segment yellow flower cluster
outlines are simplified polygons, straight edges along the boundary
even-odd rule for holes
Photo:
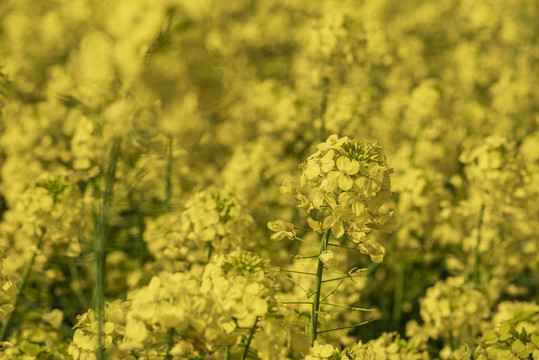
[[[223,346],[230,346],[232,352],[241,352],[240,342],[245,335],[268,315],[273,291],[272,282],[266,275],[267,261],[243,251],[234,251],[226,255],[215,256],[204,268],[195,268],[188,272],[165,272],[153,277],[148,285],[132,291],[125,300],[108,303],[105,311],[104,332],[107,351],[113,359],[131,359],[142,352],[155,355],[167,353],[167,346],[172,356],[201,356],[214,354],[222,351]],[[94,353],[97,345],[96,336],[97,323],[91,310],[80,316],[69,352],[76,359],[95,359]],[[253,344],[264,344],[259,339]],[[271,356],[263,359],[271,360]]]
[[[253,218],[245,211],[245,206],[230,193],[213,189],[208,189],[194,194],[191,198],[187,200],[183,209],[167,213],[149,220],[144,235],[144,240],[156,261],[166,269],[173,271],[184,270],[187,265],[206,259],[212,254],[223,254],[227,251],[239,247],[248,248],[252,243]]]
[[[408,360],[424,360],[428,359],[428,354],[425,352],[419,351],[418,348],[407,341],[394,331],[390,333],[382,333],[379,337],[368,342],[367,345],[371,346],[372,350],[376,355],[376,360],[391,360],[395,359]]]
[[[316,340],[310,350],[310,354],[305,357],[304,360],[372,360],[376,359],[376,355],[370,345],[364,344],[360,341],[350,347],[340,350],[329,344],[321,345]]]
[[[105,340],[104,341],[107,347],[107,356],[112,359],[119,359],[134,360],[135,358],[124,351],[120,350],[117,345],[126,333],[126,314],[129,307],[128,303],[118,300],[106,303],[103,327]],[[69,346],[67,352],[75,360],[96,360],[95,351],[97,347],[97,323],[94,312],[90,309],[89,311],[77,317],[78,322],[74,326],[75,330],[72,341]]]
[[[63,327],[64,313],[59,309],[54,309],[50,311],[39,311],[41,312],[27,311],[26,316],[32,319],[37,319],[42,320],[38,323],[24,325],[18,328],[14,337],[8,341],[4,341],[0,343],[0,359],[4,360],[17,359],[34,359],[42,357],[47,358],[65,358],[67,344],[70,340]]]
[[[480,331],[485,328],[490,312],[490,303],[488,297],[477,290],[463,277],[453,277],[445,280],[436,282],[434,286],[430,287],[421,302],[420,314],[424,324],[419,327],[415,321],[408,323],[406,331],[412,342],[424,346],[428,339],[446,338],[449,342],[457,338],[470,344],[475,342]]]
[[[13,282],[5,275],[2,270],[3,255],[3,250],[0,246],[0,310],[0,321],[4,321],[7,315],[15,309],[11,303],[17,292],[17,288]]]
[[[369,239],[365,236],[372,228],[385,232],[394,231],[396,223],[392,213],[387,206],[383,206],[392,196],[390,188],[390,176],[392,169],[388,166],[380,146],[371,141],[350,139],[346,137],[340,138],[336,135],[331,135],[326,141],[318,145],[318,151],[308,157],[307,162],[302,164],[301,186],[309,192],[309,198],[296,189],[290,181],[285,181],[280,192],[297,199],[300,203],[299,207],[304,207],[309,213],[315,209],[322,215],[321,221],[317,221],[309,217],[308,224],[317,233],[330,229],[336,240],[347,234],[351,240],[363,254],[368,254],[373,262],[381,262],[385,253],[383,246],[374,240]],[[271,238],[280,239],[286,236],[292,239],[296,236],[292,224],[278,220],[267,224],[269,228],[276,232]],[[330,262],[331,254],[325,253],[323,258]]]

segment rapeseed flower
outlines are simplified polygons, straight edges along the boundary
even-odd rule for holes
[[[341,190],[345,191],[349,190],[353,186],[354,182],[351,176],[357,174],[360,169],[360,165],[358,161],[349,159],[343,156],[342,156],[337,159],[336,164],[338,170],[328,173],[327,178],[327,182],[326,189],[330,193],[336,184]]]
[[[335,351],[335,350],[332,345],[328,344],[324,345],[319,344],[318,341],[314,341],[314,343],[310,351],[310,355],[306,356],[305,360],[324,360],[331,356]]]
[[[276,232],[276,233],[271,236],[271,240],[280,240],[286,237],[292,240],[295,238],[296,234],[293,223],[284,222],[283,220],[277,220],[275,221],[270,221],[267,225],[269,229]]]

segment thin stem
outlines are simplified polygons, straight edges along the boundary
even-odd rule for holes
[[[326,271],[327,269],[328,271],[338,275],[349,277],[348,274],[343,273],[339,272],[327,267],[325,267]]]
[[[334,289],[321,300],[321,304],[323,302],[337,291],[337,290],[343,282],[342,280]]]
[[[213,246],[210,241],[209,243],[208,241],[207,246],[207,258],[209,261],[213,252]]]
[[[106,240],[108,226],[108,221],[110,217],[112,196],[116,170],[116,166],[120,144],[120,140],[114,137],[108,156],[108,162],[104,180],[104,191],[101,205],[96,219],[95,230],[94,248],[95,254],[95,273],[94,296],[94,308],[97,325],[97,348],[95,353],[97,360],[104,360],[103,329],[104,299],[105,284]]]
[[[480,253],[480,249],[479,251],[480,245],[482,232],[482,228],[484,213],[485,206],[486,205],[482,204],[480,210],[479,217],[477,225],[477,238],[474,257],[475,257],[475,261],[473,269],[473,280],[476,287],[478,286],[479,282],[479,269]]]
[[[325,283],[339,280],[350,278],[353,276],[350,275],[346,275],[348,276],[344,276],[336,278],[325,280],[321,282]]]
[[[303,256],[299,255],[295,257],[295,259],[299,259],[300,260],[304,259],[317,258],[319,257],[319,255],[315,255]]]
[[[257,355],[257,353],[255,351],[251,350],[249,350],[248,358],[259,360],[261,360]],[[240,347],[245,347],[245,345],[241,344],[237,345]],[[198,357],[194,358],[191,358],[191,357],[188,359],[202,359]]]
[[[168,206],[170,201],[172,190],[172,185],[171,187],[172,181],[171,182],[172,177],[172,173],[173,153],[173,138],[171,135],[169,138],[167,149],[167,156],[166,171],[165,202]]]
[[[371,322],[372,320],[368,321],[365,321],[361,323],[360,323],[350,326],[343,327],[331,329],[320,331],[317,333],[323,333],[335,331],[346,329],[349,329],[354,328],[358,326],[364,325]]]
[[[18,305],[21,299],[34,263],[36,255],[41,248],[46,230],[45,228],[41,228],[41,233],[38,238],[37,244],[29,262],[27,263],[21,282],[19,286],[13,302],[13,311],[8,314],[3,324],[0,334],[0,341],[4,341],[7,335],[7,331],[10,323]]]
[[[296,271],[283,269],[279,269],[280,272],[283,272],[296,273],[310,275],[315,276],[318,274],[307,272]]]
[[[311,342],[312,346],[317,336],[317,331],[318,313],[320,305],[320,297],[322,281],[324,266],[323,262],[319,258],[318,262],[316,275],[315,280],[315,291],[311,314],[310,334]],[[320,253],[326,250],[329,237],[329,233],[330,229],[328,229],[323,232],[320,248]]]
[[[245,349],[243,355],[242,360],[246,360],[249,351],[249,347],[255,332],[257,327],[258,317],[256,317],[253,326],[250,331],[249,336],[247,340]]]
[[[170,353],[171,350],[174,344],[174,336],[175,332],[174,328],[170,328],[172,329],[169,329],[168,339],[166,357],[165,355],[165,360],[172,360],[173,358],[173,357]]]
[[[307,297],[309,298],[312,295],[309,295],[308,291],[302,287],[300,283],[293,279],[292,277],[286,276],[285,278],[291,281],[303,291],[304,291]]]
[[[321,124],[320,123],[319,136],[321,141],[325,141],[326,139],[325,119],[325,115],[327,107],[327,103],[329,86],[329,78],[325,77],[323,78],[322,87],[322,96],[319,113]]]
[[[360,311],[367,311],[365,312],[373,311],[373,309],[362,308],[352,307],[335,304],[323,302],[321,302],[321,305],[325,305],[330,306],[342,308],[351,310]]]
[[[321,246],[304,240],[298,237],[295,237],[295,239],[299,241],[310,245],[314,247],[318,248]]]
[[[396,282],[394,294],[393,308],[392,319],[393,323],[393,327],[395,327],[399,324],[401,317],[401,311],[403,298],[404,278],[404,269],[403,265],[402,260],[395,266],[395,280]]]
[[[88,306],[86,298],[81,290],[80,286],[81,282],[78,272],[77,268],[73,259],[71,257],[68,261],[68,263],[71,275],[73,280],[76,285],[75,291],[77,295],[79,302],[79,307],[87,310]]]
[[[229,360],[230,358],[230,345],[227,345],[225,348],[225,360]]]
[[[307,304],[312,305],[312,302],[306,301],[288,301],[286,302],[282,302],[282,304]]]

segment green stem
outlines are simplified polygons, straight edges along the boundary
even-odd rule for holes
[[[310,245],[314,247],[319,248],[319,245],[309,242],[297,237],[294,238],[299,241]]]
[[[307,298],[310,298],[311,295],[309,295],[308,291],[302,287],[300,283],[293,279],[292,277],[286,276],[285,278],[291,281],[302,290],[306,294]]]
[[[327,103],[329,88],[329,78],[325,77],[322,80],[322,96],[319,113],[321,123],[320,124],[319,135],[320,139],[323,143],[326,139],[325,116],[327,108]]]
[[[342,276],[348,277],[351,278],[350,276],[346,276],[349,274],[346,274],[339,272],[327,267],[325,267],[325,269],[332,273]]]
[[[257,327],[258,317],[257,317],[252,327],[247,340],[246,345],[242,358],[242,360],[246,360],[249,351],[249,347]]]
[[[29,262],[27,263],[21,282],[19,286],[13,302],[13,311],[8,314],[3,324],[0,334],[0,341],[4,341],[7,336],[7,331],[10,323],[18,305],[21,299],[34,263],[36,255],[41,248],[46,230],[45,228],[41,228],[41,233],[38,239],[38,242]]]
[[[304,259],[317,258],[319,257],[318,253],[317,255],[302,256],[300,255],[296,256],[295,259],[299,259],[300,260]]]
[[[402,260],[395,266],[395,280],[396,282],[394,294],[393,309],[392,317],[393,327],[396,328],[399,324],[401,317],[401,313],[403,297],[404,281],[404,269],[403,265]]]
[[[315,276],[318,274],[313,273],[297,271],[283,269],[279,269],[280,273],[281,272],[296,273],[310,275]]]
[[[306,301],[284,301],[286,302],[282,302],[282,304],[307,304],[312,305],[312,302]]]
[[[311,316],[310,331],[311,345],[313,345],[315,340],[317,336],[318,314],[319,309],[320,305],[320,299],[322,280],[324,266],[323,262],[319,258],[318,262],[316,275],[315,280],[315,291],[312,309]],[[326,250],[329,237],[330,229],[328,229],[323,232],[320,248],[320,253]]]
[[[479,217],[477,225],[477,238],[474,257],[475,257],[474,261],[475,260],[473,268],[473,280],[476,287],[478,286],[479,282],[479,270],[480,252],[479,247],[480,249],[481,235],[482,228],[484,213],[485,206],[486,205],[482,204],[480,210]]]
[[[338,285],[329,293],[319,302],[323,303],[326,300],[337,291],[340,286],[343,282],[344,281],[340,281]],[[324,281],[321,282],[324,283]]]
[[[230,345],[227,345],[225,348],[225,360],[230,360]]]
[[[322,281],[322,283],[324,283],[340,280],[345,279],[353,277],[349,275],[347,276],[342,276],[337,278],[329,279]]]
[[[165,202],[168,206],[170,201],[172,190],[172,180],[171,182],[172,177],[172,173],[173,153],[173,139],[171,135],[169,138],[167,153],[168,152],[166,167],[166,177],[165,198]]]
[[[116,166],[120,144],[119,138],[114,138],[108,156],[108,162],[104,180],[104,186],[105,190],[103,194],[102,201],[96,221],[95,228],[95,238],[94,242],[95,260],[94,308],[97,325],[97,348],[95,353],[97,360],[104,360],[103,329],[104,301],[105,282],[106,240],[108,225],[108,221],[110,217],[112,196],[116,170]]]
[[[172,360],[173,358],[173,357],[170,353],[171,350],[174,344],[174,336],[175,332],[174,328],[170,328],[172,329],[169,329],[168,339],[166,357],[165,355],[165,360]]]
[[[76,285],[75,291],[77,295],[79,302],[79,308],[86,309],[88,308],[88,306],[86,298],[83,293],[81,289],[81,281],[78,272],[77,268],[73,259],[71,257],[68,261],[68,263],[71,275],[73,281]]]

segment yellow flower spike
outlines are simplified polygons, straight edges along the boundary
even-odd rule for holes
[[[271,236],[271,239],[279,241],[285,237],[287,237],[292,240],[296,237],[296,233],[294,229],[294,224],[286,222],[280,219],[275,221],[270,221],[267,225],[269,229],[276,232],[276,233]]]
[[[343,237],[347,229],[352,241],[357,244],[361,252],[370,256],[372,262],[381,262],[386,250],[376,242],[367,240],[367,234],[372,228],[388,229],[393,221],[388,219],[388,210],[381,210],[384,203],[391,196],[389,176],[391,170],[387,165],[382,150],[374,141],[340,138],[336,135],[331,135],[325,142],[318,145],[318,151],[308,157],[306,162],[301,164],[301,186],[307,188],[308,198],[291,187],[289,183],[283,185],[281,192],[294,197],[309,211],[314,208],[324,218],[320,223],[309,216],[307,221],[312,231],[322,234],[319,253],[318,260],[315,282],[314,299],[312,305],[309,329],[311,343],[316,352],[308,356],[305,360],[325,359],[329,356],[336,355],[331,347],[323,347],[316,343],[318,332],[318,317],[320,306],[320,297],[324,267],[329,268],[335,266],[335,255],[328,247],[330,236],[333,236],[333,245]],[[295,234],[293,225],[280,220],[268,223],[268,227],[277,233],[272,235],[272,239],[280,240],[284,237],[294,238]]]

